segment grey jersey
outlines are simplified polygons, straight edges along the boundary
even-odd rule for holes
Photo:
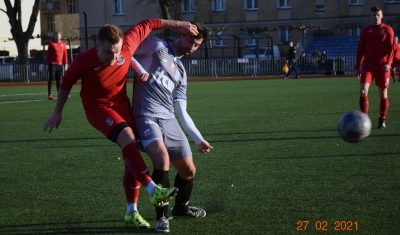
[[[166,119],[174,118],[174,108],[173,104],[174,100],[186,100],[187,78],[185,70],[180,58],[176,58],[172,48],[169,43],[159,39],[151,37],[147,37],[140,45],[134,54],[139,58],[138,60],[144,69],[148,72],[149,76],[148,80],[145,82],[136,79],[134,87],[132,106],[132,114],[134,118],[142,115]]]

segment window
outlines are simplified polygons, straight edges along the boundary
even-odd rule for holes
[[[47,2],[46,7],[47,11],[53,11],[53,7],[52,0],[47,0]]]
[[[226,0],[213,0],[212,3],[212,10],[215,11],[225,11],[226,9]]]
[[[68,14],[74,14],[76,13],[75,6],[75,0],[67,0],[67,8]]]
[[[258,10],[258,0],[245,0],[245,9],[248,10]]]
[[[281,44],[288,43],[286,42],[292,41],[292,30],[285,27],[280,27],[278,31],[278,36],[279,44]]]
[[[385,3],[400,3],[400,0],[385,0]]]
[[[359,37],[362,29],[363,27],[357,24],[349,24],[348,29],[348,36],[357,37]]]
[[[290,8],[292,7],[291,2],[291,0],[278,0],[278,8]]]
[[[224,40],[213,40],[213,45],[216,46],[226,46],[226,42],[225,44]],[[219,31],[217,32],[213,32],[212,34],[216,35],[220,35],[225,34],[224,31]]]
[[[349,0],[349,5],[363,5],[364,4],[364,0]]]
[[[125,13],[125,0],[113,0],[114,14],[117,15],[124,15]]]
[[[182,3],[182,12],[194,12],[195,10],[194,0],[183,0]]]
[[[53,18],[51,17],[47,17],[47,28],[48,32],[54,32],[54,25]]]
[[[325,6],[323,5],[315,5],[315,11],[325,11]]]

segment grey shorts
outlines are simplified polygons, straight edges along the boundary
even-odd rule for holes
[[[171,119],[163,119],[144,116],[139,116],[141,117],[134,118],[135,128],[135,132],[139,148],[144,151],[148,144],[158,139],[163,141],[167,149],[170,158],[177,159],[185,158],[192,155],[192,154],[188,140],[185,134],[182,130],[178,122],[175,118]]]

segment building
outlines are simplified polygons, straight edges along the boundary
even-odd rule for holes
[[[255,47],[259,45],[278,46],[283,56],[287,50],[289,41],[294,41],[300,49],[305,49],[313,37],[330,36],[347,36],[358,37],[362,28],[370,23],[370,8],[376,4],[383,9],[384,17],[384,22],[392,26],[396,34],[400,34],[400,0],[299,0],[293,1],[285,0],[182,0],[178,6],[171,9],[171,18],[178,20],[193,21],[200,21],[213,29],[213,34],[207,42],[190,57],[195,58],[202,58],[241,57],[251,47]],[[158,0],[140,0],[136,1],[120,0],[98,0],[95,5],[90,1],[80,0],[79,5],[79,30],[82,37],[86,34],[94,39],[99,28],[106,23],[116,24],[125,30],[145,18],[157,17],[161,18],[160,8]],[[81,40],[82,48],[86,48],[85,43],[91,48],[95,42]],[[82,16],[85,11],[86,21]]]

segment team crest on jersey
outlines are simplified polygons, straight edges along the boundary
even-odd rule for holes
[[[380,32],[382,35],[386,33],[385,29],[381,29],[381,32]]]
[[[117,63],[120,67],[120,65],[124,64],[125,60],[124,56],[122,54],[118,57],[117,62]]]
[[[109,117],[108,119],[107,117],[106,124],[110,126],[113,125],[114,122],[112,118]]]

